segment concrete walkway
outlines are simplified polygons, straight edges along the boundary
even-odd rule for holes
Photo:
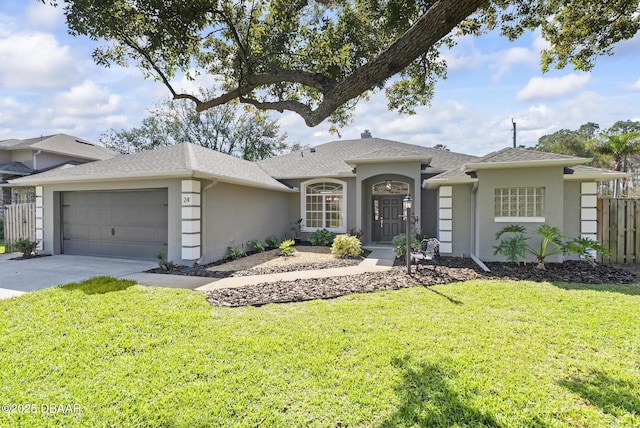
[[[234,288],[264,283],[269,283],[281,281],[293,281],[299,279],[306,279],[335,277],[362,274],[372,272],[380,272],[389,270],[393,265],[396,256],[390,247],[375,246],[367,247],[364,248],[373,252],[358,265],[346,267],[325,269],[298,271],[260,275],[233,277],[219,279],[199,287],[195,290],[203,291],[227,288]]]

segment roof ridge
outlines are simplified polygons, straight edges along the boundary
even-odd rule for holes
[[[184,156],[185,166],[187,170],[194,170],[195,163],[194,154],[192,148],[192,144],[187,142],[182,142],[184,143],[180,143],[184,146]]]

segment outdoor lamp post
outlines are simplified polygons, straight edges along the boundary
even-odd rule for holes
[[[412,206],[413,198],[408,194],[408,195],[404,197],[403,202],[404,216],[406,227],[406,232],[405,230],[406,238],[406,258],[407,274],[411,275],[411,248],[410,225],[410,213]]]

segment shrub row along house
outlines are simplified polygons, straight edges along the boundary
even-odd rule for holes
[[[364,230],[364,243],[386,243],[405,230],[402,214],[402,198],[409,193],[413,198],[415,215],[412,219],[415,229],[441,240],[441,254],[478,258],[485,261],[500,260],[493,253],[496,232],[509,223],[520,223],[531,230],[543,223],[560,228],[566,235],[596,237],[596,182],[615,179],[619,173],[582,166],[590,159],[510,148],[479,157],[376,138],[365,132],[360,139],[331,142],[253,163],[186,143],[148,152],[126,155],[75,166],[55,169],[11,181],[13,186],[34,186],[36,198],[36,234],[41,250],[54,254],[85,254],[106,256],[151,258],[163,250],[169,259],[185,264],[206,263],[223,257],[228,246],[240,246],[248,240],[290,234],[291,224],[301,219],[302,235],[324,228],[336,233],[345,233],[354,228]]]

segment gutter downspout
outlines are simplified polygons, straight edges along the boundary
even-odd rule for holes
[[[488,273],[490,270],[477,256],[478,237],[477,222],[477,191],[479,186],[479,182],[475,182],[472,187],[471,202],[471,209],[472,213],[471,220],[471,239],[472,239],[470,255],[471,259],[483,270]]]
[[[42,150],[38,150],[32,155],[33,163],[33,168],[31,168],[35,171],[37,171],[37,156],[41,154],[42,152]]]

